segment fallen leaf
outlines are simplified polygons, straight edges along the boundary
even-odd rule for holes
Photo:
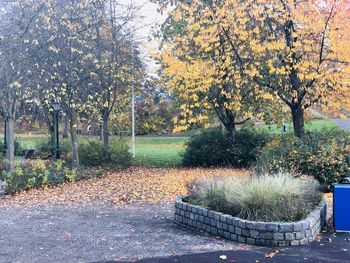
[[[265,258],[272,258],[277,254],[279,253],[279,250],[274,250],[273,252],[266,254],[265,253]]]
[[[227,260],[227,256],[226,255],[222,255],[218,257],[222,260]]]

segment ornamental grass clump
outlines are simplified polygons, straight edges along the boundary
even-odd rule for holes
[[[255,221],[275,221],[282,222],[295,221],[303,219],[319,204],[322,198],[322,194],[319,190],[319,184],[313,180],[304,180],[285,173],[280,173],[273,175],[254,175],[247,177],[217,177],[198,180],[189,185],[189,200],[194,203],[203,205],[210,209],[222,212],[245,219]]]

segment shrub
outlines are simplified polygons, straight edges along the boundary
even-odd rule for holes
[[[317,132],[307,133],[303,139],[293,138],[295,136],[277,137],[263,148],[257,163],[257,170],[267,172],[290,171],[294,173],[304,174],[314,176],[321,184],[323,190],[330,190],[332,183],[339,181],[343,177],[349,176],[350,172],[350,133],[339,129],[331,129]]]
[[[129,148],[128,144],[122,139],[114,139],[110,141],[109,164],[119,168],[124,168],[130,165],[132,157]]]
[[[54,157],[55,155],[55,147],[51,144],[53,143],[49,142],[45,141],[40,141],[36,143],[34,147],[35,149],[35,154],[38,158],[43,159],[50,159]],[[71,149],[69,140],[60,140],[60,150],[61,158],[65,160],[68,164]]]
[[[38,188],[58,185],[66,182],[70,182],[75,180],[76,174],[76,170],[72,170],[64,167],[65,166],[65,162],[61,160],[55,161],[54,162],[41,160],[30,160],[20,163],[16,163],[15,172],[11,174],[5,171],[2,172],[1,176],[0,181],[6,181],[7,185],[7,192],[14,193],[23,190],[27,190],[33,188]]]
[[[230,147],[229,145],[227,136],[221,131],[217,129],[209,129],[198,135],[193,136],[188,143],[184,154],[183,155],[183,166],[202,166],[206,167],[215,166],[225,166],[244,167],[249,166],[256,161],[259,151],[269,140],[269,135],[265,133],[252,129],[251,130],[243,129],[237,131],[235,139],[236,139],[235,144]]]
[[[129,151],[129,147],[124,140],[120,139],[114,139],[110,141],[109,153],[106,154],[103,150],[102,142],[94,140],[87,140],[79,144],[79,156],[81,164],[85,166],[107,166],[113,168],[122,168],[126,167],[130,164],[131,158]]]
[[[106,161],[106,157],[103,150],[103,146],[101,142],[100,141],[92,140],[84,140],[84,142],[79,143],[79,159],[81,164],[85,166],[99,166],[103,165]]]
[[[323,197],[318,189],[319,185],[315,180],[308,180],[304,181],[289,174],[280,173],[275,175],[263,175],[259,176],[253,175],[249,177],[217,177],[209,179],[201,179],[191,184],[189,200],[194,203],[203,205],[210,209],[222,212],[248,220],[259,221],[279,221],[284,222],[300,220],[304,218],[317,206]]]

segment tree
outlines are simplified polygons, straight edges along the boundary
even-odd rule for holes
[[[253,118],[262,117],[266,99],[264,93],[258,88],[258,84],[252,80],[251,75],[254,71],[251,61],[251,51],[249,46],[241,46],[242,40],[238,38],[233,39],[227,37],[226,25],[218,24],[216,10],[205,1],[177,1],[178,3],[163,27],[163,40],[165,49],[162,53],[160,60],[163,66],[162,73],[165,84],[176,96],[181,102],[182,115],[179,119],[180,129],[185,129],[193,124],[207,119],[211,111],[214,111],[226,129],[230,143],[234,143],[236,126],[244,123]],[[239,50],[235,46],[240,46]]]
[[[349,51],[345,47],[349,46],[350,37],[346,27],[349,21],[349,12],[347,12],[347,1],[337,0],[332,1],[314,0],[310,1],[276,0],[243,1],[239,0],[220,1],[208,0],[199,0],[191,2],[177,0],[177,5],[172,13],[172,22],[177,21],[176,28],[190,32],[181,43],[179,39],[174,36],[171,40],[174,45],[169,47],[182,50],[190,65],[185,71],[198,73],[191,76],[191,84],[197,82],[200,87],[190,87],[191,91],[202,89],[208,95],[208,87],[193,77],[212,76],[212,65],[193,60],[191,57],[194,53],[207,63],[206,50],[219,54],[222,49],[222,43],[226,43],[226,47],[222,53],[228,70],[222,67],[220,72],[228,72],[230,78],[243,83],[237,86],[255,90],[253,97],[259,94],[257,102],[262,98],[271,100],[272,103],[277,99],[288,105],[291,111],[293,119],[294,132],[297,137],[302,137],[304,133],[304,110],[314,105],[320,105],[323,109],[334,110],[341,106],[340,99],[349,91]],[[184,63],[180,53],[173,56],[176,63]],[[187,44],[197,40],[193,48],[183,49],[183,43]],[[216,78],[221,79],[226,75],[222,74]],[[216,47],[212,50],[212,43],[216,43]],[[247,105],[244,101],[240,105]]]
[[[124,99],[129,92],[131,81],[131,74],[135,74],[133,66],[137,63],[131,63],[137,60],[137,52],[135,52],[137,46],[132,39],[127,38],[134,33],[128,29],[128,24],[133,21],[137,8],[131,4],[123,8],[117,8],[121,6],[121,1],[111,0],[98,3],[92,11],[91,22],[96,35],[91,43],[93,58],[93,62],[90,75],[93,82],[88,97],[92,106],[92,110],[97,110],[101,117],[102,123],[102,138],[104,151],[107,155],[109,151],[109,127],[110,115],[114,112],[114,108],[119,99]],[[135,50],[130,49],[134,47]]]
[[[0,95],[1,112],[7,123],[6,135],[7,141],[7,150],[8,168],[9,172],[14,172],[15,165],[14,148],[14,144],[15,140],[14,135],[16,112],[18,105],[18,100],[21,99],[25,100],[30,92],[30,67],[29,62],[31,55],[31,29],[34,21],[42,7],[39,3],[29,0],[24,1],[1,1],[0,4],[1,11],[0,16],[0,56],[1,61],[0,74]]]

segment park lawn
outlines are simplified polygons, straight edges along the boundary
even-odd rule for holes
[[[185,145],[189,138],[189,137],[154,136],[153,136],[136,136],[136,157],[133,161],[133,165],[139,165],[149,167],[176,167],[180,166],[182,161],[181,154],[185,149]],[[35,148],[35,144],[49,140],[47,135],[18,135],[17,138],[24,148]],[[337,127],[337,125],[332,119],[324,119],[320,120],[314,120],[306,123],[306,129],[311,131]],[[272,134],[278,134],[281,132],[281,128],[274,125],[269,126],[263,126],[261,129]],[[293,133],[292,124],[287,124],[287,132]],[[131,143],[130,137],[124,137],[126,141]],[[80,137],[84,138],[85,136]]]
[[[188,137],[180,137],[146,136],[136,136],[136,157],[132,164],[141,165],[149,167],[176,167],[181,165],[181,154],[184,150]],[[47,142],[49,138],[47,135],[17,135],[17,139],[25,149],[34,148],[35,150],[35,145],[39,143]],[[130,137],[124,137],[126,141],[131,143]],[[83,136],[80,138],[83,139],[87,137]]]
[[[330,119],[317,119],[315,120],[309,121],[305,123],[305,130],[308,131],[318,131],[324,129],[336,128],[338,126],[334,120]],[[261,128],[261,129],[272,134],[280,134],[281,132],[281,127],[276,125],[266,125]],[[287,133],[292,133],[293,131],[293,127],[292,123],[287,123],[286,126]]]
[[[187,137],[160,137],[158,136],[154,137],[145,137],[136,137],[136,157],[132,164],[138,165],[142,165],[152,167],[173,167],[180,166],[182,161],[181,154],[184,151],[185,145],[189,138]]]

